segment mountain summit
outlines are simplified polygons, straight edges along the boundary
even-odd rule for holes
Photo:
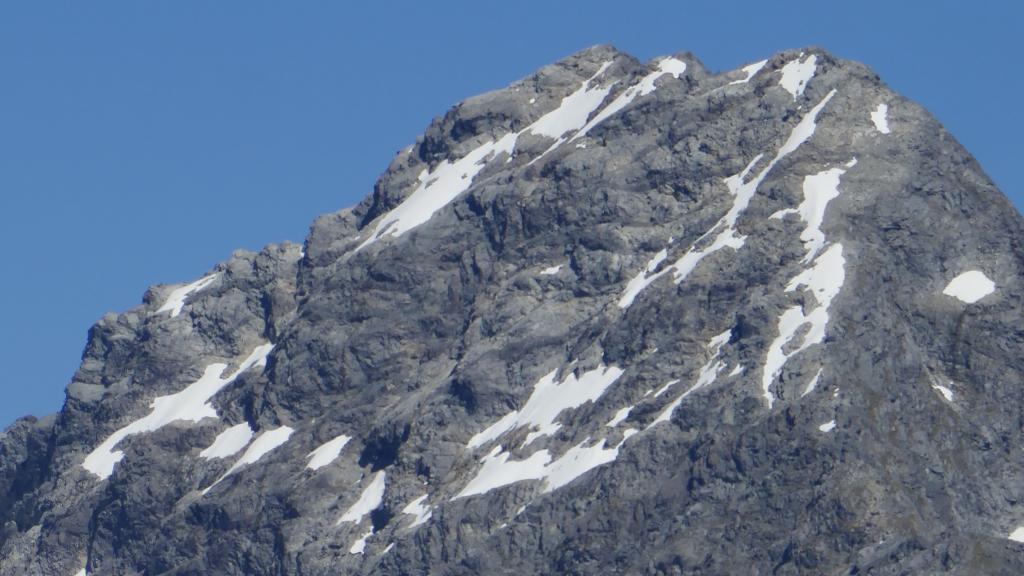
[[[926,111],[887,89],[870,69],[814,49],[785,52],[730,72],[711,74],[689,53],[643,62],[603,45],[578,53],[504,89],[467,99],[433,122],[414,144],[397,155],[365,201],[315,221],[304,245],[271,245],[259,253],[240,252],[193,283],[150,288],[140,306],[96,323],[60,414],[19,420],[0,437],[0,573],[7,575],[636,574],[1023,574],[1024,554],[1022,219],[975,162]]]

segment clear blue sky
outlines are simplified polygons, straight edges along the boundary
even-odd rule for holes
[[[464,97],[502,86],[585,46],[609,42],[643,60],[689,49],[712,70],[731,69],[787,48],[817,44],[840,56],[867,62],[895,89],[927,106],[972,153],[1018,207],[1024,199],[1019,161],[1022,118],[1020,70],[1022,10],[1017,2],[890,1],[604,2],[415,2],[143,1],[6,1],[0,5],[0,235],[4,252],[0,299],[5,313],[0,338],[0,428],[22,414],[44,415],[60,408],[65,387],[76,368],[89,326],[107,311],[125,310],[139,303],[147,285],[194,280],[237,248],[254,249],[287,239],[301,242],[314,216],[350,205],[366,195],[395,152],[412,142],[433,118]]]

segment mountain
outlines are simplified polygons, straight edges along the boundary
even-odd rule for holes
[[[734,71],[712,74],[690,53],[643,62],[602,45],[573,55],[501,90],[467,99],[433,122],[414,144],[397,155],[365,201],[315,221],[305,242],[240,253],[191,284],[151,287],[140,306],[97,322],[58,415],[19,420],[0,437],[0,573],[7,575],[632,574],[1023,574],[1024,540],[1022,218],[963,148],[926,111],[889,90],[870,69],[814,49],[784,52]]]

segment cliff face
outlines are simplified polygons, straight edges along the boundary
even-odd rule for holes
[[[235,256],[195,283],[150,289],[139,308],[97,322],[59,415],[19,421],[0,437],[2,574],[792,574],[1024,574],[1023,510],[1021,217],[962,148],[923,109],[888,90],[869,69],[816,50],[786,52],[730,73],[710,74],[688,53],[643,64],[607,46],[583,51],[505,89],[468,99],[434,122],[414,145],[399,154],[362,204],[316,220],[303,247],[287,244]]]

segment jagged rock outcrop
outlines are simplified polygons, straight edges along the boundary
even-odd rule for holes
[[[6,574],[764,574],[1024,574],[1024,480],[1022,372],[1022,218],[953,138],[923,109],[888,90],[868,68],[815,49],[785,52],[735,71],[713,75],[688,53],[642,63],[609,47],[596,46],[507,87],[458,104],[394,159],[371,195],[354,208],[318,218],[303,247],[288,244],[240,254],[189,285],[152,288],[138,308],[97,322],[59,415],[18,421],[0,437],[0,573]]]

